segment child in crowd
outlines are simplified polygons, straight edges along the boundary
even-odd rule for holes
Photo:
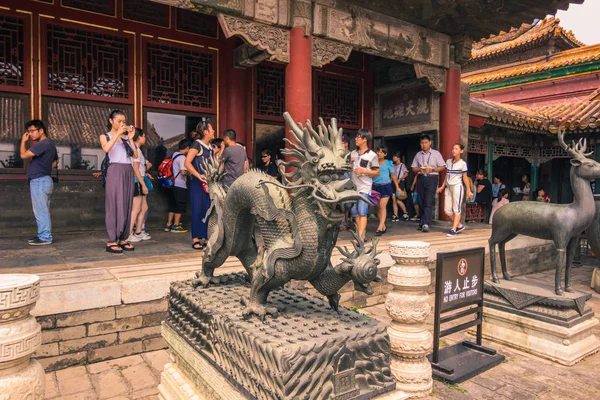
[[[460,232],[466,228],[460,223],[462,203],[464,198],[464,187],[467,187],[468,193],[468,197],[473,197],[470,191],[468,178],[467,174],[468,170],[466,162],[461,157],[464,151],[464,145],[460,144],[454,144],[452,148],[452,158],[447,160],[445,166],[447,174],[444,183],[438,188],[437,193],[445,191],[444,206],[444,210],[447,215],[453,219],[453,225],[448,234],[449,237],[455,237]]]
[[[505,189],[501,189],[498,194],[498,197],[492,201],[492,208],[489,220],[489,224],[492,224],[494,215],[499,208],[509,203],[509,192]]]
[[[550,203],[551,199],[545,192],[543,188],[539,188],[538,191],[536,199],[537,201],[542,202]]]

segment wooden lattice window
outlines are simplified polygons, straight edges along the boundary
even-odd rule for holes
[[[213,52],[177,47],[155,43],[148,43],[146,51],[147,57],[146,61],[147,67],[147,95],[146,100],[151,103],[186,107],[190,109],[213,110],[215,105],[215,56]]]
[[[255,114],[257,118],[275,119],[280,120],[285,110],[285,67],[280,65],[270,64],[260,64],[256,70],[256,112]]]
[[[524,158],[531,162],[532,162],[534,155],[533,147],[529,146],[516,145],[512,144],[502,144],[498,143],[494,145],[494,160],[502,156],[513,157]]]
[[[317,88],[316,92],[318,111],[318,116],[328,120],[333,117],[337,118],[338,124],[348,128],[361,128],[361,90],[359,82],[355,80],[340,79],[327,76],[319,75],[317,81]]]
[[[197,12],[184,9],[177,9],[177,30],[185,32],[192,33],[209,37],[216,38],[218,37],[218,22],[215,16],[204,14]]]
[[[468,152],[470,153],[481,154],[487,154],[488,150],[488,145],[487,141],[483,140],[469,139],[468,142]]]
[[[167,28],[170,27],[170,14],[169,6],[167,5],[148,0],[123,0],[123,17],[127,19]]]
[[[3,85],[14,87],[25,87],[25,81],[24,60],[25,54],[25,21],[21,18],[14,17],[6,15],[0,15],[0,86]]]
[[[110,15],[112,16],[115,15],[115,4],[114,0],[96,0],[92,1],[86,0],[62,0],[62,5],[64,6],[101,14]]]
[[[91,31],[60,25],[47,25],[47,90],[72,94],[113,98],[129,98],[129,75],[131,66],[130,57],[130,44],[128,38],[104,33]]]

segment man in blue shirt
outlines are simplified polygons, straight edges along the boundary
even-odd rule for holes
[[[33,212],[36,219],[38,233],[36,237],[29,240],[29,245],[35,246],[48,245],[52,244],[53,240],[51,232],[50,200],[53,189],[53,182],[51,176],[52,169],[56,167],[58,160],[58,156],[56,147],[52,141],[47,137],[47,129],[44,123],[40,120],[32,120],[25,124],[26,132],[23,134],[20,146],[20,155],[23,160],[32,159],[27,171],[27,176],[30,188],[31,197]],[[30,139],[37,143],[31,146],[29,150],[26,150],[26,144]]]

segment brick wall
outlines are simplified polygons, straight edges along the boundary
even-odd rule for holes
[[[167,318],[167,300],[164,298],[154,301],[45,316],[36,318],[42,327],[42,346],[34,355],[47,372],[61,369],[80,364],[92,363],[165,348],[167,347],[161,336],[161,322]]]
[[[99,180],[81,180],[77,181],[62,179],[55,186],[51,201],[51,212],[53,233],[85,231],[96,231],[105,229],[104,218],[104,191]],[[37,232],[31,205],[30,191],[27,182],[23,180],[0,180],[0,209],[2,217],[0,221],[0,236],[12,236],[31,235]],[[162,227],[166,219],[168,208],[167,191],[155,186],[155,191],[148,197],[149,207],[148,227],[153,228]]]

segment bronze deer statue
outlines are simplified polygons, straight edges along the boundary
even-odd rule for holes
[[[561,147],[571,155],[570,181],[574,196],[573,204],[555,204],[526,201],[510,203],[498,209],[493,219],[492,232],[489,240],[491,273],[493,282],[498,283],[498,277],[496,271],[496,245],[498,243],[503,277],[507,280],[513,279],[507,274],[505,251],[505,244],[519,234],[553,241],[558,252],[555,275],[555,293],[562,296],[561,279],[563,268],[565,272],[565,291],[572,292],[570,280],[571,266],[575,249],[579,242],[579,236],[593,223],[596,212],[593,195],[589,182],[600,177],[600,163],[586,157],[594,152],[586,153],[587,145],[585,139],[580,139],[578,143],[573,142],[569,147],[564,141],[564,130],[559,129],[558,138]]]

